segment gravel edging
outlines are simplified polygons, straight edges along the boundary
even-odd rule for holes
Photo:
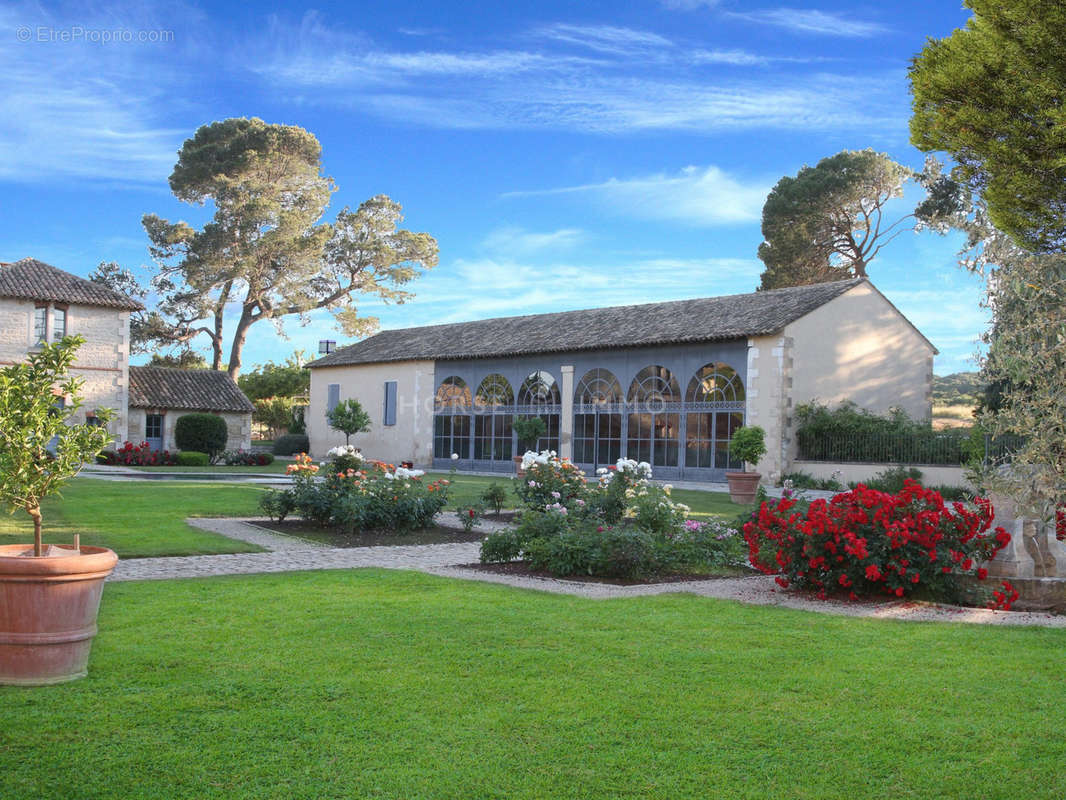
[[[442,577],[490,583],[596,600],[678,593],[833,615],[884,620],[940,622],[1066,628],[1066,617],[1036,612],[1008,612],[906,601],[856,602],[817,599],[812,596],[778,588],[771,577],[761,576],[625,586],[560,579],[507,575],[463,568],[456,565],[477,561],[481,546],[476,542],[348,548],[332,548],[316,542],[270,532],[254,524],[267,518],[194,518],[187,521],[196,528],[265,547],[269,552],[121,560],[109,580],[116,581],[184,578],[310,570],[377,567],[414,570]],[[474,529],[487,533],[507,525],[485,520]],[[458,516],[450,511],[448,515],[458,522]]]

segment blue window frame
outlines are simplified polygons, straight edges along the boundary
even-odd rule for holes
[[[396,424],[397,381],[386,381],[384,385],[385,392],[383,422],[384,426],[392,426]]]

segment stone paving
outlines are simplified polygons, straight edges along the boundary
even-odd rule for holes
[[[899,620],[1066,627],[1066,616],[1024,612],[1004,612],[902,601],[868,602],[820,601],[806,595],[776,589],[771,578],[764,576],[630,586],[621,586],[592,582],[496,574],[458,566],[479,561],[479,542],[349,548],[331,548],[316,542],[277,534],[254,524],[264,518],[242,519],[189,519],[190,525],[267,548],[267,552],[257,553],[121,560],[109,581],[185,578],[307,570],[370,567],[416,570],[444,577],[508,585],[513,587],[599,599],[681,593],[837,615]],[[502,523],[484,520],[475,530],[486,533],[506,526]],[[451,512],[441,515],[443,524],[458,528],[458,516]]]

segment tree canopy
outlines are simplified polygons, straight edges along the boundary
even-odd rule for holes
[[[1066,5],[1054,0],[965,0],[965,5],[975,13],[966,26],[939,40],[930,40],[909,68],[914,112],[910,123],[912,144],[925,152],[944,151],[956,162],[951,176],[984,199],[992,225],[1014,238],[1023,248],[1035,252],[1066,252]]]
[[[309,392],[310,380],[310,372],[302,366],[307,362],[307,354],[298,349],[283,363],[267,362],[258,366],[252,371],[241,375],[238,380],[238,385],[247,397],[253,401],[278,397],[289,398],[306,396]]]
[[[346,334],[356,336],[374,330],[378,320],[358,314],[357,297],[368,295],[400,304],[412,295],[400,288],[437,263],[437,245],[432,236],[399,228],[402,208],[383,194],[365,201],[355,211],[345,206],[331,223],[321,221],[336,186],[321,170],[321,148],[315,136],[300,127],[268,124],[259,119],[240,118],[204,125],[183,145],[169,183],[175,196],[186,203],[214,205],[213,218],[200,229],[148,213],[142,220],[158,270],[151,284],[158,303],[138,327],[139,341],[182,345],[204,336],[211,344],[213,369],[221,369],[228,342],[228,372],[235,380],[240,374],[244,344],[251,326],[268,319],[281,331],[284,318],[293,315],[305,322],[308,313],[320,309],[331,311]],[[236,313],[232,334],[226,331],[226,317]],[[124,276],[111,272],[111,282]]]
[[[203,355],[191,350],[182,350],[174,354],[166,354],[154,353],[147,365],[183,369],[205,369],[209,367]]]
[[[890,199],[902,196],[903,185],[914,173],[883,154],[868,149],[860,151],[844,151],[823,159],[815,167],[805,166],[794,176],[783,176],[770,193],[763,208],[762,229],[764,241],[758,248],[758,256],[765,264],[760,289],[770,289],[867,276],[867,267],[885,244],[905,229],[902,225],[912,215],[906,215],[890,223],[884,219],[885,207]]]

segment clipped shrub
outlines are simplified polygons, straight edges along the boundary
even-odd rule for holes
[[[175,443],[182,451],[196,451],[206,453],[212,463],[225,448],[228,438],[228,429],[225,419],[217,414],[203,413],[191,413],[180,416],[175,424],[174,433]]]
[[[276,456],[289,456],[309,452],[309,437],[305,434],[298,434],[290,433],[278,437],[275,441],[273,447],[273,454]]]
[[[735,431],[729,445],[729,454],[732,460],[740,464],[742,469],[748,464],[756,465],[761,458],[767,451],[765,443],[765,430],[759,426],[745,426]]]
[[[792,585],[815,591],[821,599],[835,593],[845,593],[853,599],[874,594],[904,597],[921,588],[939,599],[956,600],[962,593],[959,576],[988,577],[981,565],[1009,543],[1011,535],[1001,528],[992,529],[993,511],[989,502],[979,497],[969,506],[957,502],[948,507],[937,493],[907,479],[901,492],[891,494],[860,487],[826,500],[815,500],[801,513],[792,497],[762,504],[757,519],[743,526],[751,564],[766,574],[780,573],[776,580],[783,588]]]
[[[205,453],[197,451],[185,450],[177,453],[175,457],[176,464],[180,466],[208,466],[210,462],[209,456]]]

